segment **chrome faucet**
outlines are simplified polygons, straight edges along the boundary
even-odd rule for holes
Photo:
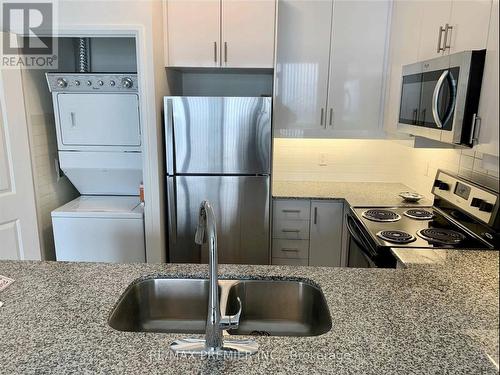
[[[251,340],[231,340],[223,341],[223,330],[233,329],[238,328],[242,307],[241,301],[238,296],[239,311],[234,315],[228,316],[221,316],[219,303],[218,282],[218,263],[216,219],[211,204],[207,201],[203,201],[200,206],[197,229],[195,235],[195,243],[202,245],[208,242],[209,254],[209,288],[208,311],[205,334],[205,340],[197,339],[183,339],[174,341],[171,345],[171,349],[177,354],[197,354],[207,356],[239,357],[253,354],[257,352],[258,346],[256,342]]]

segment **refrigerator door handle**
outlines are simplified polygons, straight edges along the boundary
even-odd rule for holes
[[[171,99],[165,97],[164,101],[165,115],[165,149],[166,165],[167,175],[174,175],[174,130],[173,107],[173,103]]]
[[[175,244],[177,239],[177,205],[176,200],[177,202],[175,191],[174,181],[174,177],[167,177],[167,199],[169,220],[168,224],[169,234],[169,244]]]

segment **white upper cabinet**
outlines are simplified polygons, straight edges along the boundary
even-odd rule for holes
[[[460,52],[466,50],[477,50],[486,48],[488,33],[488,28],[492,4],[492,0],[455,0],[452,5],[450,21],[449,23],[452,28],[449,32],[448,43],[450,47],[450,53]]]
[[[167,22],[168,66],[177,67],[216,67],[220,65],[220,0],[168,0],[167,5]]]
[[[494,0],[493,3],[487,44],[487,48],[484,73],[483,72],[482,88],[478,112],[481,119],[479,130],[479,137],[477,149],[484,153],[499,156],[499,89],[498,89],[499,75],[499,0]]]
[[[328,97],[328,103],[325,124],[334,137],[347,137],[376,136],[381,127],[381,111],[383,103],[382,91],[385,78],[385,61],[390,5],[390,1],[335,1],[334,5]]]
[[[168,60],[166,65],[172,67],[222,67],[245,68],[273,68],[274,58],[275,0],[168,0],[166,9]]]
[[[391,29],[388,79],[384,115],[384,127],[387,132],[392,133],[397,132],[397,125],[399,117],[399,108],[402,80],[402,66],[408,64],[418,61],[418,46],[420,39],[420,30],[422,19],[423,8],[421,5],[421,0],[413,0],[411,1],[395,1],[393,4]]]
[[[333,2],[320,0],[278,0],[277,49],[274,114],[275,136],[304,137],[308,132],[317,133],[323,128],[327,102],[327,94],[332,10]]]
[[[274,0],[222,0],[222,39],[221,43],[222,53],[222,66],[238,68],[273,68],[274,64],[274,56],[275,10],[276,4]]]
[[[385,71],[385,58],[389,7],[390,1],[302,0],[278,0],[277,44],[274,123],[275,129],[274,135],[278,137],[291,137],[356,138],[371,137],[381,130],[380,121],[382,90]]]
[[[420,1],[420,5],[423,9],[421,23],[420,41],[418,51],[418,60],[425,60],[437,57],[443,54],[444,41],[446,24],[449,24],[452,2],[451,0],[432,0],[430,1]]]
[[[424,60],[429,59],[443,55],[469,50],[486,49],[486,44],[491,6],[491,0],[434,0],[432,1],[421,1],[420,5],[422,8],[422,18],[419,48],[419,60]]]

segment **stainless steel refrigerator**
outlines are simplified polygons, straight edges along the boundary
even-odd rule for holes
[[[194,236],[198,220],[199,204],[206,199],[212,203],[217,220],[219,263],[269,264],[271,132],[271,97],[164,97],[165,121],[168,211],[169,261],[177,263],[198,263],[207,261],[207,251],[194,243]]]

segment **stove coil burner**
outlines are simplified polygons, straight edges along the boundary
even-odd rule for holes
[[[430,242],[435,244],[448,245],[456,245],[466,239],[464,235],[456,231],[450,229],[436,228],[428,228],[417,231],[417,235],[426,240]]]
[[[416,240],[416,238],[412,235],[406,232],[397,230],[385,230],[377,233],[376,235],[380,238],[388,242],[400,244],[404,244],[409,243]]]
[[[362,212],[362,216],[367,219],[370,220],[378,222],[393,222],[397,221],[401,219],[401,216],[393,211],[381,209],[369,209],[369,210]]]
[[[421,209],[410,209],[402,213],[406,216],[412,219],[421,220],[429,220],[433,218],[434,214],[431,212],[427,210]]]

